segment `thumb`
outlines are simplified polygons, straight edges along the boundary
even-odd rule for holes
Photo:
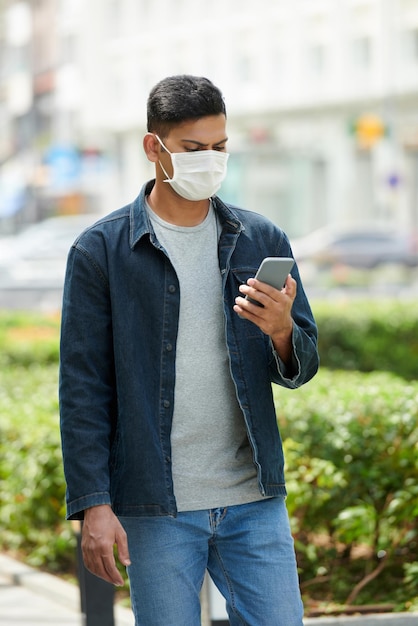
[[[285,292],[286,294],[292,297],[295,297],[296,295],[297,288],[297,284],[294,278],[289,274],[286,280],[285,287],[284,286]]]
[[[118,556],[121,563],[125,566],[129,566],[131,563],[129,552],[127,537],[126,533],[122,527],[121,527],[117,533],[115,538],[118,552]]]

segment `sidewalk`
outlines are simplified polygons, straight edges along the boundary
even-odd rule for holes
[[[40,572],[8,557],[0,554],[0,626],[18,626],[83,626],[83,617],[80,610],[80,594],[77,586],[52,575]],[[115,626],[134,626],[134,619],[131,611],[115,605]]]
[[[83,626],[83,617],[80,611],[80,599],[78,587],[49,574],[40,572],[8,557],[0,554],[0,626]],[[392,614],[358,617],[343,617],[311,618],[305,619],[305,626],[418,626],[418,614],[398,614]],[[115,626],[134,626],[134,620],[131,611],[115,605]]]

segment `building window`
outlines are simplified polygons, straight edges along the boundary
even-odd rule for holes
[[[63,64],[67,63],[71,63],[75,61],[76,55],[76,36],[73,34],[64,34],[61,38],[61,61]]]
[[[236,75],[238,80],[242,83],[246,83],[251,82],[253,77],[252,66],[252,61],[251,57],[247,54],[243,54],[238,57],[236,64]]]
[[[416,27],[405,31],[403,38],[403,46],[405,59],[410,62],[418,63],[418,26]]]
[[[366,36],[353,39],[351,45],[351,56],[353,65],[356,69],[360,69],[360,70],[369,68],[371,64],[371,39]]]
[[[326,49],[324,45],[320,44],[313,44],[308,49],[308,59],[309,69],[318,75],[324,74],[326,67]]]

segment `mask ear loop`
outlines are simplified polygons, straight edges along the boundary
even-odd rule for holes
[[[168,150],[162,141],[157,134],[154,134],[164,151],[166,151],[171,156],[172,153]],[[172,180],[169,176],[167,172],[163,166],[160,160],[158,160],[160,166],[163,172],[166,177],[166,180],[163,182],[168,182],[171,180]]]

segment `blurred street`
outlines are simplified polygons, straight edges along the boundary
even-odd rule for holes
[[[0,554],[0,626],[11,626],[16,623],[20,626],[48,626],[83,626],[85,622],[80,607],[80,593],[77,585],[65,581],[55,576],[40,572],[4,555]],[[115,626],[133,626],[134,619],[130,609],[115,606]]]
[[[0,309],[12,310],[50,312],[58,311],[61,309],[62,293],[62,289],[56,289],[40,288],[32,289],[28,288],[23,290],[21,289],[0,289]]]
[[[378,283],[370,286],[353,285],[349,286],[339,285],[328,286],[320,284],[316,285],[309,280],[304,285],[309,298],[312,302],[316,300],[367,299],[373,300],[389,298],[408,301],[418,298],[418,279],[410,284],[389,282]],[[0,309],[21,311],[56,312],[61,311],[62,297],[62,287],[56,286],[45,286],[33,287],[29,285],[24,288],[18,286],[5,288],[0,287]]]
[[[84,214],[49,218],[27,227],[15,235],[0,238],[0,309],[54,312],[61,310],[63,285],[68,251],[78,235],[101,217],[98,213]],[[390,261],[369,256],[367,262],[373,261],[371,267],[367,266],[365,249],[360,255],[356,245],[350,249],[349,257],[342,259],[315,255],[310,238],[291,240],[292,246],[306,292],[311,300],[320,299],[365,298],[373,299],[384,298],[409,299],[416,298],[418,293],[418,268],[414,263],[410,265],[399,259]]]
[[[152,165],[143,151],[143,141],[148,129],[147,100],[154,85],[168,75],[187,74],[206,76],[222,90],[228,115],[228,174],[218,193],[224,202],[261,214],[283,229],[289,238],[305,291],[314,311],[335,301],[348,306],[357,315],[355,301],[400,301],[402,319],[409,303],[418,302],[418,0],[260,0],[256,3],[239,0],[176,0],[93,0],[87,4],[79,0],[0,0],[0,310],[60,314],[67,257],[71,244],[86,227],[135,198],[142,184],[153,176]],[[0,553],[0,626],[86,626],[77,586],[24,566]],[[329,617],[305,620],[306,626],[418,626],[418,613],[359,617]],[[4,550],[9,550],[7,531],[13,517],[7,514],[8,498],[0,498],[4,513],[0,526]],[[131,611],[117,607],[115,626],[134,626]],[[19,431],[27,434],[27,422],[18,422]],[[222,625],[203,617],[204,626]],[[11,421],[8,407],[3,416],[6,426]],[[12,370],[6,358],[3,373]],[[10,476],[17,472],[12,462]],[[13,313],[4,318],[20,318]]]

